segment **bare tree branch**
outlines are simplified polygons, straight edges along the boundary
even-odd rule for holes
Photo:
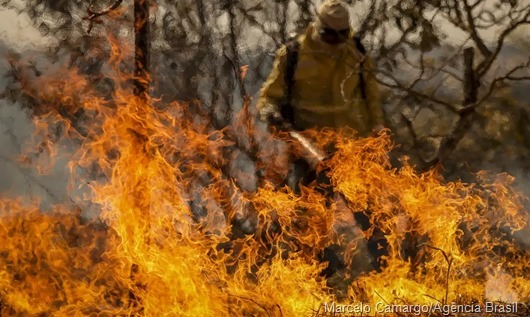
[[[500,83],[506,80],[518,81],[523,80],[530,80],[530,76],[513,76],[513,74],[520,70],[530,67],[530,57],[527,62],[519,65],[515,67],[502,76],[496,77],[491,83],[487,91],[484,95],[475,105],[471,105],[474,107],[480,104],[490,97],[493,93]]]
[[[83,20],[88,20],[89,22],[89,26],[87,32],[87,33],[91,33],[92,27],[93,29],[93,24],[96,23],[100,24],[103,22],[98,18],[100,17],[108,14],[115,10],[120,6],[123,1],[124,0],[116,0],[112,5],[105,9],[101,11],[97,12],[92,9],[92,7],[87,8],[88,17],[84,17]]]
[[[524,17],[514,22],[501,33],[498,38],[496,48],[492,54],[488,55],[486,59],[477,67],[478,74],[480,78],[486,74],[497,57],[502,49],[505,41],[508,35],[509,35],[520,26],[526,24],[530,24],[530,6],[529,6]]]
[[[242,14],[245,19],[252,25],[259,28],[262,33],[268,36],[274,41],[276,45],[279,45],[280,43],[276,35],[272,33],[266,29],[264,24],[259,22],[256,18],[256,17],[249,13],[245,9],[242,5],[238,2],[235,7],[236,7],[240,14]]]
[[[368,13],[364,19],[361,23],[357,31],[358,37],[363,38],[368,29],[369,25],[374,21],[377,10],[377,6],[378,2],[377,0],[373,0]]]
[[[431,95],[413,89],[402,83],[391,73],[387,71],[381,69],[377,69],[376,72],[383,75],[387,78],[393,81],[396,84],[392,84],[379,79],[376,76],[376,81],[380,84],[387,87],[398,90],[403,91],[413,96],[417,97],[421,99],[430,101],[445,106],[450,110],[455,113],[459,112],[455,107],[455,106],[450,103],[443,100],[437,98]]]
[[[474,42],[478,48],[484,56],[489,57],[492,53],[485,44],[483,39],[479,35],[475,23],[475,18],[472,13],[473,7],[469,4],[468,0],[463,0],[463,4],[465,8],[468,27],[468,30]],[[477,1],[478,4],[481,1]]]

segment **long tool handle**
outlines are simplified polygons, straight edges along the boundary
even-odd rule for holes
[[[316,168],[316,166],[326,159],[327,155],[323,151],[313,144],[313,142],[294,129],[291,124],[284,121],[277,125],[280,129],[287,132],[292,140],[296,141],[300,145],[303,150],[303,156],[305,160],[309,163],[312,168]]]

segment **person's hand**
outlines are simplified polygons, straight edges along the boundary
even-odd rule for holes
[[[269,103],[266,104],[266,105],[261,108],[259,112],[260,118],[260,120],[267,122],[269,122],[272,120],[279,119],[281,118],[281,114],[277,106],[273,104]]]

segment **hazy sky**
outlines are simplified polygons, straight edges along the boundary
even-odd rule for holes
[[[41,47],[46,44],[47,40],[41,35],[37,29],[31,25],[29,18],[24,14],[17,14],[15,10],[9,9],[0,9],[0,39],[4,41],[9,47],[21,50],[33,47]],[[441,19],[436,20],[442,25],[441,29],[448,34],[453,42],[460,42],[465,38],[465,34],[460,30]],[[369,9],[368,0],[364,0],[356,2],[351,11],[352,21],[354,25],[358,24],[360,17],[364,16],[364,12]],[[494,40],[498,32],[498,29],[493,28],[486,31],[480,30],[480,35],[488,41]],[[516,34],[523,36],[530,33],[530,25],[519,30]],[[23,0],[12,0],[9,4],[22,9],[23,5]],[[484,1],[486,6],[491,5],[495,0]],[[386,32],[392,33],[391,29]]]
[[[37,29],[30,24],[30,19],[24,14],[19,15],[16,11],[8,9],[0,9],[0,40],[4,41],[7,46],[18,50],[22,50],[34,47],[42,47],[46,42],[45,38],[39,33]]]
[[[41,184],[45,184],[52,190],[52,195],[60,199],[66,195],[64,186],[68,179],[68,174],[63,165],[58,164],[53,172],[53,176],[40,176],[33,172],[23,168],[19,168],[14,163],[18,152],[20,153],[21,144],[28,139],[33,129],[32,123],[18,107],[9,104],[4,100],[0,100],[0,193],[5,194],[6,190],[14,190],[17,194],[25,193],[34,196],[45,197],[49,195]],[[0,9],[0,54],[4,54],[6,48],[22,51],[27,50],[38,50],[44,47],[48,41],[39,32],[36,28],[32,26],[28,17],[24,14],[19,15],[12,9]],[[366,6],[360,3],[352,9],[352,19],[355,25]],[[456,41],[462,38],[461,32],[448,26],[443,30],[451,35],[451,40]],[[5,73],[7,64],[2,55],[0,59],[0,86],[4,86],[5,80],[1,75]],[[518,36],[523,39],[525,34],[530,34],[530,26],[519,31]],[[496,34],[495,30],[481,34],[483,37],[493,39]],[[12,1],[11,3],[20,6],[23,1]]]

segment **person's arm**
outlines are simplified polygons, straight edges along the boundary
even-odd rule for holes
[[[264,84],[260,92],[260,95],[256,105],[261,120],[265,121],[276,120],[281,120],[281,115],[280,106],[285,96],[286,85],[284,80],[286,65],[286,49],[284,45],[281,48],[277,50],[272,69],[267,80]]]
[[[367,105],[371,115],[374,129],[377,132],[384,128],[384,118],[383,111],[381,105],[380,98],[380,94],[377,81],[375,77],[375,70],[374,64],[371,58],[367,56],[364,62],[364,66],[365,68],[364,73],[366,86],[365,87],[366,95],[366,99]]]

